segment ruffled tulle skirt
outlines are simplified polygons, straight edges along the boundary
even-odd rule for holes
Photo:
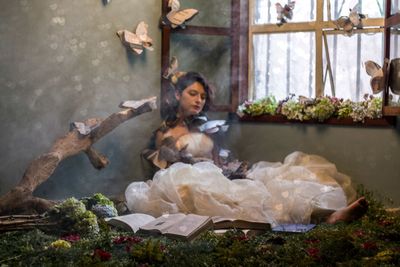
[[[336,166],[320,156],[305,154],[301,152],[294,152],[286,157],[283,163],[277,162],[273,163],[264,161],[254,164],[247,174],[248,179],[229,180],[222,174],[222,170],[210,162],[201,162],[193,165],[181,163],[175,163],[168,168],[157,172],[152,180],[145,182],[133,182],[127,188],[125,194],[129,211],[150,214],[154,216],[160,216],[165,213],[175,213],[180,212],[214,216],[224,216],[234,218],[269,222],[273,225],[284,223],[309,223],[312,213],[317,210],[336,210],[344,207],[356,197],[349,177],[337,171]]]

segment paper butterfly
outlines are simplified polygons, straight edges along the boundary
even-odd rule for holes
[[[178,68],[178,59],[174,56],[173,56],[170,61],[170,63],[168,67],[164,72],[163,74],[163,78],[168,79],[173,75],[175,74]]]
[[[338,28],[343,30],[348,36],[352,36],[353,28],[356,27],[361,27],[362,25],[362,19],[365,19],[367,16],[358,12],[359,8],[358,4],[351,9],[350,8],[350,12],[349,16],[343,16],[339,17],[336,21],[334,21],[335,24]]]
[[[280,26],[287,22],[288,19],[291,20],[293,16],[293,10],[295,5],[295,1],[291,1],[283,7],[282,6],[280,3],[276,3],[275,5],[278,16],[277,17],[278,23],[277,21],[278,26]]]
[[[221,132],[225,132],[228,130],[229,126],[230,125],[226,125],[226,121],[224,120],[212,120],[204,123],[200,126],[198,127],[200,131],[201,132],[205,132],[209,134],[215,133],[221,131]]]
[[[374,94],[380,93],[384,88],[384,75],[382,67],[376,63],[372,61],[366,61],[364,64],[367,74],[372,77],[371,78],[370,82],[371,88]]]
[[[137,54],[141,54],[145,48],[151,51],[153,51],[154,50],[152,46],[152,40],[147,34],[148,25],[144,22],[143,21],[138,24],[135,33],[131,32],[127,30],[121,30],[117,32],[117,34],[121,40],[125,45],[129,47]]]
[[[85,136],[90,134],[93,130],[99,126],[99,124],[96,124],[91,126],[84,124],[86,123],[80,122],[74,122],[70,124],[70,129],[76,129],[80,134]]]
[[[187,9],[179,10],[180,8],[180,4],[179,0],[169,0],[168,5],[171,9],[171,10],[166,16],[166,18],[162,19],[162,23],[166,25],[171,25],[172,28],[175,28],[179,26],[182,28],[185,28],[185,22],[191,19],[197,14],[198,14],[198,10],[194,9]]]

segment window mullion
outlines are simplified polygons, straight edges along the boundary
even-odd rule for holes
[[[253,32],[252,28],[254,21],[255,1],[256,0],[250,0],[249,3],[249,24],[248,39],[250,43],[248,47],[248,67],[248,73],[249,81],[248,90],[248,94],[247,98],[249,99],[253,99],[255,90],[254,86],[254,81],[255,77],[254,72],[254,45]]]
[[[288,34],[287,37],[287,45],[286,62],[287,67],[286,78],[286,95],[289,95],[290,93],[290,87],[291,69],[291,34]]]
[[[266,52],[267,54],[266,64],[265,85],[265,96],[267,96],[270,94],[269,89],[269,81],[270,67],[271,59],[270,61],[271,55],[271,51],[270,47],[271,43],[271,37],[269,34],[267,37],[267,48],[268,48]],[[268,4],[268,11],[267,9],[268,17],[268,21],[272,20],[271,19],[270,11],[271,7],[271,3],[269,1]]]
[[[323,91],[323,63],[322,59],[323,55],[322,43],[323,19],[323,0],[317,0],[316,16],[315,31],[315,52],[316,50],[315,59],[315,83],[316,97],[321,96],[323,96],[324,92]]]

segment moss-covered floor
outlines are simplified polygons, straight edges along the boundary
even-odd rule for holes
[[[64,231],[51,233],[37,229],[26,231],[18,231],[2,233],[0,237],[0,267],[11,266],[400,266],[400,217],[385,211],[382,204],[368,196],[370,207],[368,213],[361,220],[348,224],[339,224],[333,225],[321,224],[309,232],[300,234],[267,232],[260,235],[246,235],[241,231],[229,231],[222,235],[218,235],[211,231],[206,232],[192,242],[175,241],[170,239],[139,236],[132,233],[122,232],[110,228],[100,218],[98,221],[99,231],[94,232],[70,233]]]

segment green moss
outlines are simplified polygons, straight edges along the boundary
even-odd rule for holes
[[[100,193],[96,193],[91,197],[82,198],[82,200],[81,200],[85,205],[88,210],[90,210],[94,205],[113,206],[114,208],[114,203],[109,199],[107,197]]]
[[[99,232],[99,228],[96,215],[90,211],[88,211],[83,203],[75,198],[69,198],[60,204],[55,206],[53,209],[48,212],[48,216],[50,221],[59,224],[58,233],[78,233],[82,235],[87,235],[96,234]]]

